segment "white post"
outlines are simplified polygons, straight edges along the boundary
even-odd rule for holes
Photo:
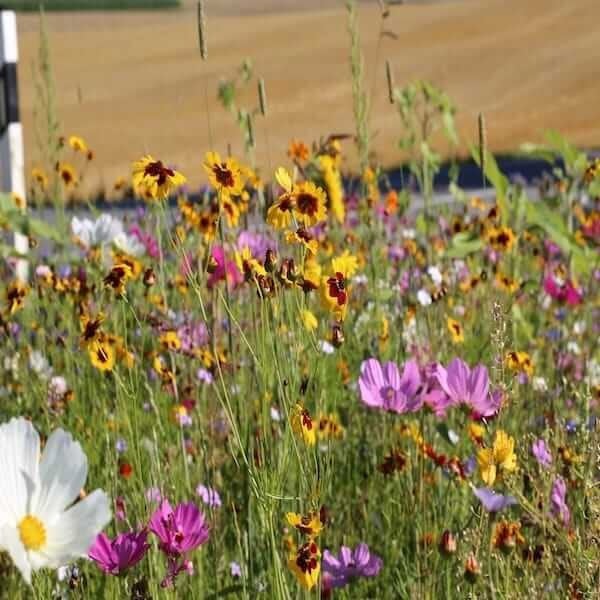
[[[10,10],[1,10],[0,15],[0,169],[2,189],[16,194],[25,201],[26,197],[25,190],[23,137],[22,127],[19,116],[17,76],[18,51],[16,13]],[[15,232],[14,237],[15,250],[19,256],[16,267],[16,274],[18,279],[26,282],[28,275],[28,262],[23,258],[29,250],[29,241],[27,236]]]

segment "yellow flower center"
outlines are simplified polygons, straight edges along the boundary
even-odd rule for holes
[[[30,515],[26,515],[21,521],[18,526],[20,537],[25,549],[37,551],[41,549],[46,544],[46,531],[41,521],[37,517]]]

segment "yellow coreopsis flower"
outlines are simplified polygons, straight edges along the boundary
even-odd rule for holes
[[[308,257],[305,261],[304,268],[302,276],[303,280],[302,288],[306,292],[319,289],[320,285],[321,285],[322,271],[321,267],[317,261],[314,257]]]
[[[249,247],[245,246],[240,251],[235,253],[234,258],[239,270],[243,273],[246,280],[250,280],[254,278],[254,276],[266,276],[267,273],[263,265],[257,260],[253,256]]]
[[[342,273],[345,278],[349,279],[357,272],[359,264],[358,258],[350,253],[348,250],[345,250],[341,256],[333,258],[331,263],[332,265],[332,271],[335,273]]]
[[[308,410],[298,403],[295,406],[290,418],[292,429],[297,436],[308,446],[314,446],[316,442],[316,432],[314,424]]]
[[[460,323],[456,320],[450,317],[447,317],[447,327],[452,339],[452,342],[456,344],[463,343],[464,341],[464,332],[462,327]]]
[[[76,186],[78,182],[78,176],[76,171],[74,167],[68,163],[58,162],[56,165],[56,170],[64,184],[67,188]]]
[[[287,522],[301,533],[311,538],[317,537],[323,529],[323,525],[317,512],[310,512],[306,515],[303,515],[289,511],[286,515]]]
[[[12,315],[22,308],[23,308],[25,297],[27,296],[28,290],[27,286],[18,281],[15,281],[8,286],[6,294],[7,306],[8,313]]]
[[[221,214],[225,216],[227,223],[229,227],[237,227],[239,222],[240,214],[240,210],[238,206],[227,193],[223,193],[220,198],[219,203],[220,204]]]
[[[100,338],[93,341],[88,347],[88,352],[92,365],[97,369],[103,372],[112,371],[115,365],[116,355],[115,349],[106,336],[101,336]]]
[[[297,549],[297,551],[291,554],[288,559],[288,565],[294,575],[302,587],[310,590],[317,584],[320,572],[320,552],[316,542],[310,540]]]
[[[241,194],[245,183],[245,178],[241,168],[237,161],[232,156],[223,161],[218,152],[207,152],[203,165],[206,172],[208,174],[211,185],[219,192],[225,192],[230,195],[237,196]]]
[[[133,184],[136,189],[144,191],[144,195],[156,200],[161,200],[165,199],[178,188],[185,184],[187,180],[181,173],[164,165],[161,160],[155,160],[152,156],[148,155],[133,163],[132,174]]]
[[[322,303],[335,317],[339,321],[343,321],[346,315],[348,303],[349,291],[345,277],[341,272],[336,272],[332,277],[323,277],[320,285]]]
[[[317,253],[319,245],[317,241],[305,228],[301,227],[294,231],[286,231],[285,236],[286,241],[291,244],[302,244],[307,250],[313,254]]]
[[[497,478],[505,472],[511,472],[515,471],[517,466],[516,457],[514,450],[514,439],[505,432],[501,430],[496,432],[492,448],[482,448],[477,455],[477,460],[482,480],[489,486],[493,485]]]
[[[311,227],[325,220],[327,216],[326,199],[325,193],[323,189],[317,186],[312,181],[307,181],[294,186],[292,194],[294,199],[294,213],[298,221],[307,227]]]
[[[181,349],[181,341],[176,331],[172,330],[169,330],[162,333],[159,337],[159,341],[162,346],[166,349],[174,351],[177,351]]]
[[[31,177],[33,181],[39,187],[41,191],[46,191],[48,187],[49,182],[48,177],[44,170],[35,166],[31,171]]]
[[[82,138],[78,136],[73,135],[69,137],[68,142],[69,146],[75,151],[78,152],[87,153],[88,149],[86,142]]]

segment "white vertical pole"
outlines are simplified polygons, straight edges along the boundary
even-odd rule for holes
[[[1,95],[4,106],[0,107],[3,118],[0,124],[0,171],[3,190],[14,193],[26,200],[25,188],[23,134],[22,127],[19,116],[17,81],[18,45],[17,35],[16,12],[9,10],[1,10],[0,15],[0,84],[3,88]],[[15,250],[19,255],[16,267],[16,274],[18,279],[26,281],[28,277],[28,263],[23,257],[29,251],[29,242],[27,236],[15,232],[14,237]]]

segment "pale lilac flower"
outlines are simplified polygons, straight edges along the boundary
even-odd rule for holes
[[[230,563],[230,572],[232,577],[242,577],[242,571],[241,567],[238,562],[233,561],[231,562]]]
[[[483,487],[481,488],[474,488],[473,491],[475,495],[480,501],[487,512],[499,512],[512,505],[517,504],[517,501],[515,497],[510,495],[503,495],[495,492],[488,488]]]
[[[547,446],[545,441],[542,439],[537,439],[532,445],[532,453],[540,466],[545,468],[549,468],[552,463],[552,456]]]
[[[358,383],[362,402],[369,407],[400,413],[418,410],[420,403],[418,393],[421,386],[421,377],[418,366],[415,360],[410,360],[405,363],[402,375],[394,362],[388,362],[383,365],[376,359],[372,358],[362,362],[360,377]]]
[[[151,487],[146,490],[145,496],[148,502],[153,502],[160,503],[162,499],[162,495],[160,490],[156,487]]]
[[[97,537],[89,551],[89,558],[93,560],[102,571],[109,574],[116,575],[120,575],[141,561],[150,546],[146,543],[148,531],[144,529],[139,532],[131,532],[119,534],[113,541],[105,533],[100,533]]]
[[[118,438],[115,443],[115,448],[118,454],[121,454],[127,451],[128,445],[125,439],[121,438]]]
[[[212,374],[207,370],[203,368],[199,368],[196,373],[197,378],[202,382],[205,384],[212,384],[214,380],[214,378]]]
[[[196,489],[196,493],[200,496],[204,504],[210,507],[220,507],[222,504],[220,496],[218,492],[214,488],[199,484]]]
[[[565,481],[560,477],[555,479],[552,487],[550,500],[551,502],[551,507],[550,511],[552,515],[562,521],[564,525],[568,525],[570,521],[570,511],[566,503],[566,492],[567,490]]]
[[[343,545],[338,556],[334,555],[325,549],[322,560],[323,578],[323,586],[325,589],[338,588],[345,586],[353,579],[361,577],[374,577],[379,573],[383,565],[382,559],[376,555],[371,553],[366,543],[361,543],[353,550]]]

